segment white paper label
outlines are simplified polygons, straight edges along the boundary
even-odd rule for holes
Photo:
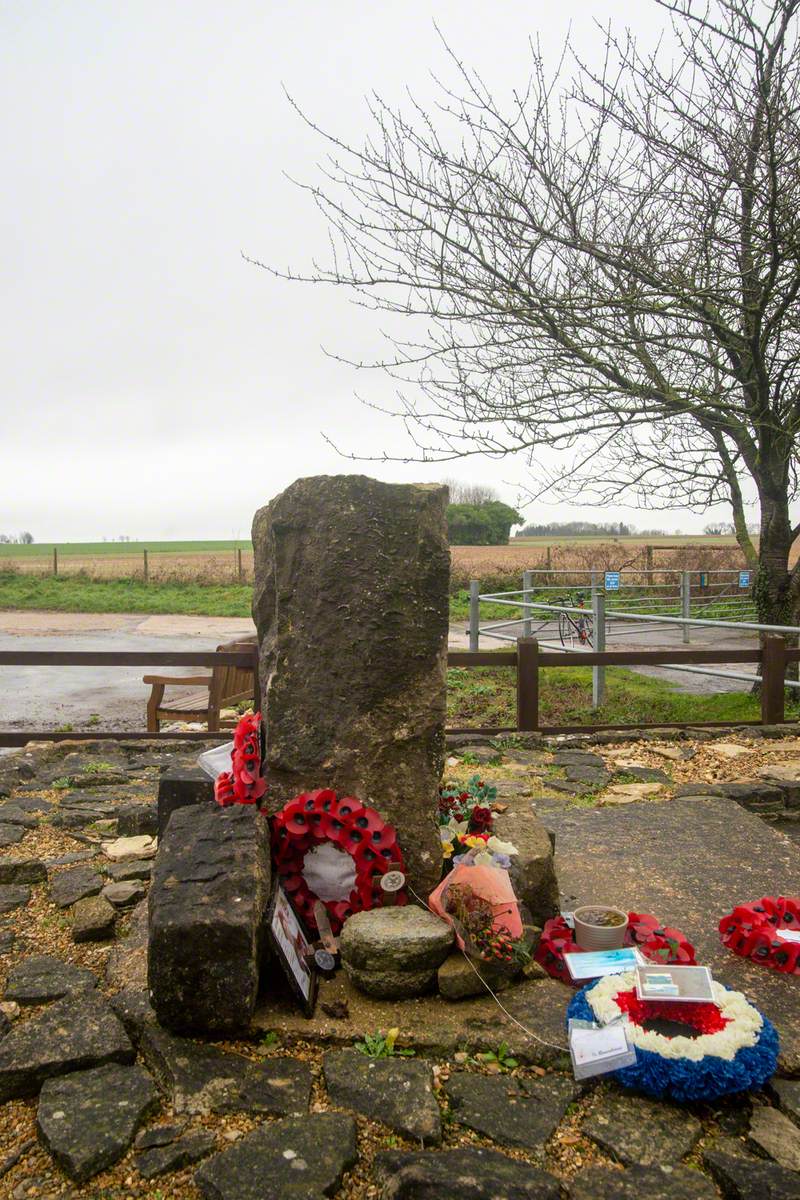
[[[609,1057],[625,1054],[628,1048],[624,1027],[620,1024],[596,1029],[572,1029],[570,1036],[573,1055],[576,1065],[582,1065],[599,1061]]]
[[[789,942],[796,943],[800,943],[800,930],[775,930],[775,936],[779,939]]]

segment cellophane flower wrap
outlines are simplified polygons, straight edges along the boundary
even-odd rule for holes
[[[512,963],[515,944],[523,935],[523,926],[517,898],[507,871],[493,866],[462,863],[455,866],[429,897],[430,909],[454,928],[458,946],[472,958]]]

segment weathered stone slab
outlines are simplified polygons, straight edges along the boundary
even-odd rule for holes
[[[0,885],[23,884],[33,884],[44,882],[47,877],[46,867],[41,860],[33,858],[22,858],[6,857],[0,859]]]
[[[512,985],[513,979],[502,965],[494,966],[489,961],[481,963],[479,973],[466,956],[459,950],[453,950],[437,970],[437,987],[441,995],[448,1000],[455,1001],[470,997],[487,995],[485,983],[495,992],[502,991]]]
[[[138,1044],[144,1026],[148,1023],[155,1022],[155,1014],[151,1007],[147,990],[133,987],[122,990],[109,998],[109,1003],[112,1009],[122,1023],[134,1044]]]
[[[106,962],[106,982],[112,990],[132,989],[147,990],[148,911],[147,901],[142,901],[134,909],[130,916],[127,935],[111,947]]]
[[[139,860],[154,857],[157,850],[156,840],[150,836],[142,834],[128,837],[121,837],[103,844],[103,853],[114,862],[119,862]]]
[[[151,1001],[161,1024],[175,1030],[232,1031],[248,1027],[256,1004],[263,922],[269,900],[271,875],[268,822],[251,806],[221,807],[210,805],[179,809],[172,816],[158,854],[149,899],[148,977]]]
[[[356,1128],[353,1118],[344,1114],[324,1112],[301,1119],[285,1119],[264,1126],[246,1135],[233,1147],[216,1155],[201,1166],[194,1178],[201,1195],[209,1200],[315,1200],[319,1197],[334,1195],[345,1173],[356,1161]]]
[[[158,812],[156,805],[152,803],[142,802],[132,802],[119,808],[117,816],[117,831],[120,836],[155,835],[159,833]]]
[[[20,843],[28,830],[17,824],[6,824],[0,823],[0,848],[6,848]]]
[[[748,1139],[756,1149],[787,1169],[800,1173],[800,1136],[796,1125],[785,1115],[777,1109],[768,1107],[755,1107],[752,1113]]]
[[[215,1137],[213,1132],[205,1130],[195,1130],[174,1141],[147,1149],[137,1155],[134,1160],[134,1164],[140,1175],[149,1180],[174,1171],[180,1170],[199,1161],[209,1155],[215,1147]]]
[[[47,1008],[42,1014],[14,1027],[0,1043],[0,1103],[9,1099],[36,1095],[45,1079],[114,1062],[124,1064],[133,1061],[135,1051],[120,1022],[102,998],[92,992],[62,1000]]]
[[[306,1018],[294,1003],[279,996],[262,998],[255,1015],[253,1028],[275,1031],[288,1037],[311,1038],[340,1044],[363,1038],[364,1032],[399,1027],[398,1044],[445,1058],[464,1047],[472,1051],[496,1050],[501,1039],[509,1042],[514,1055],[523,1062],[549,1066],[566,1052],[564,1017],[567,1000],[564,985],[551,979],[521,982],[506,990],[502,997],[504,1008],[525,1027],[534,1030],[547,1044],[524,1038],[516,1024],[498,1009],[496,1001],[485,992],[481,997],[461,999],[457,1004],[445,1003],[440,997],[382,1000],[365,995],[353,986],[341,971],[335,977],[321,980],[318,1001],[313,1019]]]
[[[241,1111],[276,1116],[283,1116],[307,1112],[311,1085],[310,1069],[307,1064],[292,1058],[271,1058],[258,1062],[169,1034],[154,1023],[142,1026],[140,1047],[143,1057],[169,1098],[175,1113],[191,1115]]]
[[[769,1086],[774,1095],[781,1110],[791,1117],[796,1125],[800,1125],[800,1080],[774,1079]]]
[[[29,902],[31,894],[30,887],[10,885],[0,885],[0,914],[5,914],[13,911],[25,905]]]
[[[93,867],[85,866],[77,866],[56,874],[51,878],[49,886],[50,896],[54,903],[63,908],[71,906],[81,899],[98,894],[103,886],[103,878]]]
[[[97,980],[91,971],[48,955],[36,955],[24,959],[12,968],[9,974],[3,999],[13,1000],[21,1004],[41,1004],[96,988]]]
[[[440,1152],[416,1152],[382,1151],[375,1158],[375,1173],[383,1185],[379,1200],[431,1200],[435,1197],[450,1200],[558,1200],[561,1194],[559,1182],[553,1175],[537,1167],[510,1158],[499,1152],[481,1148],[464,1147]]]
[[[800,1074],[800,991],[788,985],[785,977],[729,952],[720,941],[717,922],[738,904],[769,895],[797,895],[800,891],[800,860],[796,846],[762,820],[729,799],[711,796],[701,799],[682,798],[659,804],[635,803],[622,808],[572,811],[547,815],[557,834],[557,866],[561,887],[570,907],[601,900],[628,910],[651,913],[682,930],[696,948],[697,961],[709,965],[719,981],[744,993],[777,1026],[781,1041],[780,1069],[786,1074]]]
[[[425,1144],[434,1145],[440,1143],[442,1134],[440,1109],[433,1091],[433,1074],[429,1064],[405,1058],[371,1060],[353,1049],[326,1053],[323,1062],[325,1083],[331,1100],[336,1106],[354,1110],[381,1122],[397,1132]]]
[[[170,818],[173,812],[180,808],[214,801],[214,783],[202,768],[198,767],[175,766],[164,771],[159,780],[157,814],[158,838],[163,838]]]
[[[90,941],[103,941],[113,936],[116,916],[114,907],[101,895],[87,897],[76,902],[72,910],[72,936],[75,943]]]
[[[703,1161],[718,1184],[725,1200],[800,1200],[800,1175],[774,1163],[726,1154],[713,1150],[706,1150],[703,1155]]]
[[[557,1075],[550,1075],[538,1080],[508,1079],[497,1076],[484,1076],[458,1071],[450,1077],[445,1086],[455,1121],[489,1137],[500,1144],[527,1149],[541,1149],[563,1117],[567,1107],[578,1095],[579,1089],[573,1080]]]
[[[15,803],[0,805],[0,822],[4,825],[18,825],[28,830],[36,828],[38,824],[37,818],[26,808]]]
[[[101,897],[116,908],[124,908],[132,906],[144,898],[146,894],[146,889],[140,881],[130,880],[110,883],[104,886],[101,893]]]
[[[185,1129],[185,1124],[170,1123],[166,1124],[159,1124],[140,1131],[134,1141],[134,1145],[137,1150],[145,1150],[165,1146],[177,1140],[183,1133]]]
[[[141,1067],[110,1064],[95,1069],[75,1072],[61,1079],[50,1079],[42,1086],[37,1115],[37,1127],[41,1138],[59,1165],[75,1182],[82,1183],[119,1160],[128,1148],[139,1124],[157,1104],[158,1094],[152,1080]]]
[[[105,872],[114,882],[124,882],[134,880],[149,880],[152,874],[153,866],[153,860],[133,860],[125,862],[109,864]]]
[[[347,974],[356,986],[370,995],[385,998],[419,995],[433,988],[437,969],[450,952],[454,942],[454,931],[445,921],[417,905],[389,907],[357,913],[348,919],[343,928],[340,939],[341,960]]]
[[[266,766],[271,811],[301,791],[326,785],[373,805],[397,830],[411,885],[426,896],[439,880],[442,846],[433,820],[444,753],[445,681],[448,616],[449,552],[445,519],[446,489],[438,485],[385,484],[359,475],[300,479],[254,516],[253,528],[255,559],[254,615],[260,643],[262,692],[269,735]]]
[[[712,1182],[696,1170],[681,1166],[675,1167],[654,1165],[649,1167],[633,1166],[623,1172],[602,1166],[589,1167],[577,1174],[571,1182],[569,1194],[572,1200],[652,1200],[716,1200],[717,1194]]]
[[[677,1162],[689,1152],[702,1133],[701,1123],[683,1108],[625,1093],[611,1093],[599,1095],[593,1110],[581,1127],[584,1133],[619,1161],[629,1165],[653,1166]]]
[[[528,909],[535,922],[541,926],[558,911],[559,892],[554,861],[553,845],[548,831],[528,805],[518,800],[506,812],[494,814],[494,831],[501,840],[510,842],[518,849],[518,854],[511,857],[510,876],[517,897]]]

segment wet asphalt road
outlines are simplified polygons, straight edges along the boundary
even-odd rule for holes
[[[51,729],[66,725],[86,729],[94,713],[100,718],[96,726],[127,730],[144,728],[149,686],[142,683],[143,674],[188,675],[205,672],[204,668],[179,667],[175,668],[23,667],[1,666],[0,671],[0,729]],[[220,643],[254,631],[249,620],[124,614],[0,613],[0,650],[96,650],[177,651],[214,650]],[[680,628],[629,623],[609,627],[608,648],[634,648],[682,647]],[[747,683],[662,669],[638,668],[645,673],[668,680],[681,690],[704,694],[748,689]],[[693,627],[691,645],[709,647],[756,645],[756,638],[731,631]],[[560,644],[556,624],[533,624],[540,641]],[[450,628],[450,648],[468,647],[468,638],[462,625]],[[481,648],[497,647],[503,644],[487,638],[481,641]],[[722,665],[721,669],[749,670]]]

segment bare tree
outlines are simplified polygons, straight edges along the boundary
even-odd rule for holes
[[[330,225],[334,258],[305,272],[272,270],[283,277],[348,286],[358,303],[402,316],[407,334],[395,336],[380,366],[414,387],[401,390],[396,410],[416,442],[415,459],[447,461],[477,454],[526,454],[542,491],[601,504],[627,496],[641,507],[705,509],[726,500],[747,562],[758,565],[756,592],[761,619],[780,622],[799,615],[800,567],[789,570],[789,551],[798,531],[789,513],[798,491],[797,444],[800,413],[800,98],[797,0],[652,0],[670,15],[674,42],[645,54],[631,37],[607,31],[604,64],[597,72],[576,58],[573,81],[560,91],[534,46],[529,83],[505,111],[478,75],[454,58],[461,85],[443,89],[437,110],[393,110],[377,97],[370,102],[372,129],[363,146],[348,146],[331,134],[324,179],[309,189]],[[752,491],[761,507],[758,546],[748,532],[744,500]],[[535,460],[543,446],[564,452],[557,470]]]
[[[442,481],[449,488],[449,503],[460,504],[479,505],[500,499],[497,492],[493,487],[474,483],[466,483],[455,479],[449,478]]]

